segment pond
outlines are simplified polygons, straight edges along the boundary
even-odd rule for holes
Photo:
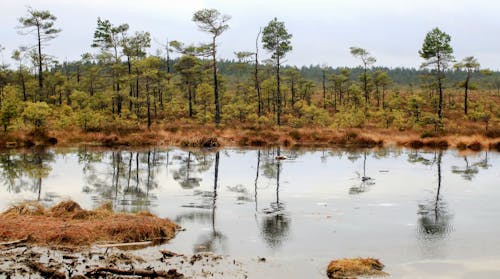
[[[331,259],[347,257],[376,257],[386,264],[386,270],[395,278],[500,278],[500,154],[486,151],[472,154],[461,154],[456,151],[431,151],[400,149],[354,150],[339,149],[307,150],[261,149],[226,149],[216,152],[153,148],[142,150],[105,150],[77,148],[71,149],[39,149],[23,151],[6,150],[0,154],[0,209],[5,209],[10,203],[21,200],[39,200],[45,204],[52,205],[63,199],[71,198],[86,208],[92,208],[110,199],[116,210],[133,212],[146,210],[175,221],[185,229],[167,244],[145,249],[165,249],[188,254],[205,251],[231,256],[249,265],[249,278],[325,278],[325,269]],[[286,160],[276,160],[277,156],[285,156]],[[265,264],[257,261],[262,257],[266,258]]]

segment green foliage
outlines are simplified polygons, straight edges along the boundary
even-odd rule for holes
[[[12,86],[5,86],[3,96],[0,109],[0,119],[1,123],[4,128],[4,132],[6,132],[12,120],[19,116],[19,110],[20,102],[16,95],[16,89]]]
[[[450,44],[451,38],[449,35],[443,32],[438,28],[434,28],[432,31],[428,32],[424,40],[421,51],[419,49],[419,55],[426,60],[422,65],[422,68],[433,66],[433,74],[437,81],[437,87],[439,94],[437,113],[440,120],[442,120],[443,88],[442,80],[444,79],[444,72],[448,66],[448,64],[454,60],[453,54],[453,50]]]
[[[363,91],[362,90],[357,84],[351,84],[348,89],[348,97],[350,101],[350,103],[356,106],[361,106],[363,101],[362,94]]]
[[[353,106],[347,106],[342,108],[339,112],[335,114],[333,121],[334,127],[339,128],[362,128],[366,120],[366,117],[363,109],[359,107]]]
[[[424,40],[421,51],[419,49],[419,55],[423,58],[427,60],[427,62],[423,63],[422,66],[426,67],[430,65],[435,65],[442,70],[444,70],[449,62],[453,60],[453,49],[450,44],[451,38],[447,33],[443,32],[438,28],[434,28],[432,31],[428,32]]]
[[[378,125],[377,126],[381,128],[395,128],[401,130],[403,130],[407,128],[407,120],[405,116],[405,113],[399,110],[395,109],[396,110],[380,110],[373,113],[373,117],[377,123]]]
[[[23,118],[30,123],[37,129],[43,129],[47,123],[48,118],[51,112],[51,108],[49,106],[46,102],[35,102],[37,103],[30,102],[26,102],[24,110],[22,114]]]
[[[213,102],[213,93],[212,95],[213,90],[212,86],[205,82],[199,84],[196,89],[197,98],[199,102],[199,109],[202,113],[198,114],[198,118],[204,123],[206,123],[212,121],[214,116],[212,112]]]
[[[362,48],[358,47],[350,47],[350,51],[353,56],[358,58],[361,59],[362,62],[364,67],[365,68],[375,63],[376,61],[377,60],[373,57],[369,55],[371,54],[366,50]]]
[[[54,27],[55,22],[57,17],[53,15],[47,10],[35,10],[28,6],[28,13],[26,17],[22,17],[18,20],[21,25],[20,28],[27,29],[35,30],[39,29],[40,31],[39,35],[41,40],[45,42],[56,37],[61,30]],[[31,34],[31,31],[26,32]]]
[[[284,22],[280,22],[275,18],[268,23],[268,24],[263,30],[262,37],[263,47],[272,53],[272,58],[277,60],[279,64],[280,59],[284,57],[286,54],[292,50],[291,42],[292,34],[289,34],[285,27]]]
[[[211,33],[215,37],[220,35],[229,28],[229,25],[225,23],[231,19],[231,17],[227,15],[222,15],[218,10],[214,9],[203,9],[196,12],[193,16],[192,20],[196,23],[198,27],[201,31]]]
[[[126,56],[131,57],[138,58],[146,56],[146,48],[149,48],[151,44],[151,36],[149,32],[137,32],[132,36],[123,38],[122,44],[123,48],[123,52]]]
[[[216,60],[217,38],[229,28],[229,17],[213,9],[205,9],[194,13],[193,20],[201,31],[209,33],[211,40],[209,44],[187,44],[177,41],[167,42],[167,53],[158,50],[155,56],[148,53],[151,46],[151,35],[147,32],[130,33],[128,24],[114,25],[107,20],[98,19],[92,46],[99,49],[97,54],[83,54],[81,60],[59,64],[49,56],[38,54],[35,48],[18,48],[11,57],[16,61],[15,70],[0,67],[0,119],[5,129],[18,124],[23,119],[38,129],[46,127],[48,122],[53,128],[66,129],[76,125],[84,131],[121,131],[130,127],[134,129],[147,123],[175,121],[193,123],[204,123],[221,120],[230,125],[257,125],[273,127],[282,113],[284,124],[292,127],[329,126],[343,128],[379,127],[403,130],[410,127],[427,130],[431,124],[436,128],[442,128],[442,122],[451,125],[449,129],[464,127],[474,129],[480,125],[462,125],[461,121],[476,121],[497,128],[500,116],[498,101],[500,94],[500,75],[496,72],[483,70],[479,73],[479,62],[473,57],[466,57],[452,69],[448,68],[453,59],[449,35],[436,28],[427,34],[419,54],[425,61],[420,70],[416,69],[374,67],[372,73],[368,71],[376,61],[367,50],[357,47],[350,48],[351,54],[360,60],[360,67],[352,68],[312,65],[299,68],[283,64],[284,58],[292,49],[292,35],[285,29],[285,23],[274,18],[263,30],[261,42],[273,59],[258,61],[257,74],[255,70],[254,52],[235,52],[236,60]],[[455,119],[462,99],[456,88],[477,89],[472,95],[469,115]],[[47,41],[57,35],[54,25],[55,18],[49,12],[29,15],[47,19],[47,33],[41,33]],[[45,76],[41,90],[39,75],[28,68],[28,64],[36,66],[43,64],[47,70],[41,72]],[[36,22],[25,17],[21,27],[28,32],[35,30]],[[445,119],[440,119],[442,106],[450,110]],[[443,99],[441,91],[452,86]],[[30,103],[23,100],[43,101],[47,103]],[[174,58],[170,57],[172,50],[180,54]],[[23,118],[19,117],[24,106]],[[7,84],[15,84],[17,90]],[[376,102],[378,108],[370,107]]]
[[[414,118],[416,123],[417,122],[420,121],[420,116],[422,111],[423,105],[424,107],[424,102],[423,98],[417,95],[411,95],[408,100],[407,109],[411,114]]]
[[[73,109],[69,106],[66,105],[62,105],[58,110],[54,112],[58,117],[57,116],[56,124],[58,128],[60,128],[65,129],[74,125],[75,120],[74,117]]]
[[[79,127],[84,131],[98,131],[102,129],[104,125],[107,121],[106,117],[101,113],[94,111],[93,111],[87,107],[87,108],[81,110],[76,113],[76,122]]]
[[[96,29],[94,33],[94,37],[92,47],[101,49],[102,52],[106,51],[111,48],[116,49],[119,45],[123,43],[124,39],[124,34],[129,28],[129,24],[123,24],[116,26],[112,25],[109,20],[102,20],[99,16],[97,20],[97,25]]]
[[[321,108],[319,108],[314,105],[309,105],[304,101],[302,100],[297,102],[294,106],[294,110],[297,116],[299,117],[295,117],[290,120],[293,127],[302,127],[308,125],[315,125],[323,127],[329,126],[331,122],[331,119],[327,111]]]
[[[75,90],[71,93],[72,107],[76,109],[82,109],[88,107],[90,104],[91,99],[89,95],[85,92],[79,90]]]

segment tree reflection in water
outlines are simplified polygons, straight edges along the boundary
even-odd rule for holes
[[[289,233],[291,220],[286,211],[285,210],[285,204],[280,201],[280,178],[282,162],[274,158],[276,158],[282,155],[279,146],[276,155],[277,156],[268,157],[264,165],[268,164],[268,166],[273,165],[276,172],[264,172],[265,175],[269,177],[271,173],[276,179],[276,200],[270,203],[270,207],[263,210],[264,214],[261,225],[261,230],[263,238],[269,247],[273,249],[279,248],[287,238]]]
[[[214,174],[213,193],[211,196],[211,203],[209,207],[211,210],[211,231],[208,233],[199,237],[198,241],[194,245],[193,252],[217,252],[226,250],[225,243],[227,239],[225,235],[221,232],[216,229],[216,223],[217,197],[219,169],[220,153],[218,150],[215,155]]]
[[[456,174],[460,174],[460,176],[466,180],[471,181],[472,181],[475,176],[479,173],[480,168],[486,170],[487,168],[488,170],[491,165],[488,160],[488,151],[484,151],[484,157],[479,160],[479,161],[471,163],[470,164],[469,159],[467,156],[463,156],[465,164],[463,167],[456,166],[452,166],[452,173]]]
[[[465,164],[462,168],[457,166],[452,166],[452,172],[456,174],[460,174],[462,178],[466,180],[471,181],[474,177],[479,171],[477,166],[474,164],[471,165],[467,156],[463,156]]]
[[[177,169],[172,171],[172,173],[174,180],[178,181],[180,185],[183,189],[191,189],[199,187],[202,179],[196,175],[200,173],[207,171],[212,165],[213,161],[212,156],[208,156],[206,152],[196,152],[188,151],[187,153],[175,156],[172,160],[180,162],[180,167]]]
[[[367,151],[363,151],[363,174],[361,175],[357,172],[356,172],[358,176],[359,182],[360,180],[359,185],[352,186],[349,190],[349,194],[354,195],[363,193],[369,190],[370,186],[374,185],[375,184],[374,179],[366,175],[366,167]],[[357,160],[359,157],[351,155],[350,158]]]
[[[452,216],[449,212],[446,204],[441,196],[442,178],[442,172],[441,168],[443,151],[438,151],[436,161],[438,183],[435,198],[429,202],[419,204],[418,213],[419,217],[418,222],[418,232],[421,239],[428,240],[446,238],[452,229],[451,222]]]
[[[1,175],[0,179],[5,186],[6,184],[8,192],[19,193],[27,190],[35,193],[37,201],[51,202],[56,197],[56,193],[45,193],[45,197],[42,198],[42,185],[43,179],[47,178],[52,170],[51,164],[54,160],[54,152],[51,150],[43,148],[34,148],[29,150],[25,150],[20,152],[14,152],[10,151],[2,152],[0,156],[0,165]]]
[[[145,151],[127,152],[119,150],[115,151],[101,153],[82,149],[78,152],[79,163],[83,165],[83,171],[85,184],[83,192],[91,194],[96,206],[107,200],[112,201],[115,209],[129,212],[148,211],[156,197],[149,192],[152,190],[158,188],[158,183],[155,179],[162,161],[162,155],[154,148]]]

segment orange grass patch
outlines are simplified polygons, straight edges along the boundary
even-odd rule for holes
[[[436,148],[440,149],[453,148],[477,151],[487,148],[496,149],[495,145],[498,141],[497,130],[491,129],[491,133],[487,135],[481,130],[448,129],[440,132],[430,131],[423,129],[410,129],[403,131],[395,129],[386,129],[374,127],[339,129],[312,126],[300,128],[254,125],[222,125],[218,127],[212,124],[186,123],[179,121],[155,124],[149,129],[144,126],[138,126],[128,130],[121,129],[85,132],[75,128],[50,130],[47,135],[35,135],[28,131],[14,131],[0,137],[0,147],[27,147],[35,145],[47,145],[56,144],[60,146],[91,145],[98,145],[107,147],[122,146],[177,146],[189,148],[217,148],[223,146],[276,146],[280,145],[288,147],[319,147],[350,146],[368,147],[391,146],[404,146],[414,148]]]
[[[136,242],[154,240],[168,240],[174,237],[179,227],[170,220],[160,218],[149,213],[128,214],[124,213],[116,213],[110,210],[109,206],[103,206],[94,210],[84,210],[75,201],[64,201],[47,210],[35,203],[23,203],[12,206],[0,215],[0,240],[7,241],[27,238],[29,242],[41,245],[61,245],[74,246],[89,245],[99,242]]]
[[[384,276],[389,275],[381,270],[385,267],[378,259],[370,258],[355,258],[351,259],[345,259],[335,260],[331,261],[327,268],[327,277],[337,279],[344,278],[355,278],[358,276]]]

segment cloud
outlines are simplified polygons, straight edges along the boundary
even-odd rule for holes
[[[210,36],[199,31],[191,20],[192,14],[202,8],[216,8],[232,17],[229,30],[220,37],[220,58],[234,59],[233,51],[253,50],[258,29],[275,17],[284,22],[293,37],[293,52],[287,57],[290,64],[305,65],[327,63],[334,66],[357,65],[358,61],[349,54],[349,46],[358,46],[368,49],[378,60],[377,65],[418,67],[421,61],[417,53],[427,32],[437,25],[451,35],[456,57],[476,55],[485,67],[499,69],[500,56],[496,55],[500,39],[495,35],[500,28],[496,13],[500,4],[494,1],[478,0],[473,2],[462,0],[429,0],[413,1],[383,0],[372,1],[366,0],[274,0],[235,1],[231,0],[121,0],[46,0],[42,2],[35,0],[19,0],[2,2],[0,38],[0,44],[6,46],[8,52],[22,44],[33,43],[32,38],[19,36],[14,29],[18,17],[25,14],[25,6],[30,5],[37,9],[48,9],[58,17],[57,25],[64,30],[46,50],[60,59],[78,59],[81,53],[92,51],[90,45],[98,16],[108,19],[114,24],[129,23],[132,31],[139,30],[149,31],[155,39],[164,42],[166,38],[179,40],[189,43],[208,41]]]

